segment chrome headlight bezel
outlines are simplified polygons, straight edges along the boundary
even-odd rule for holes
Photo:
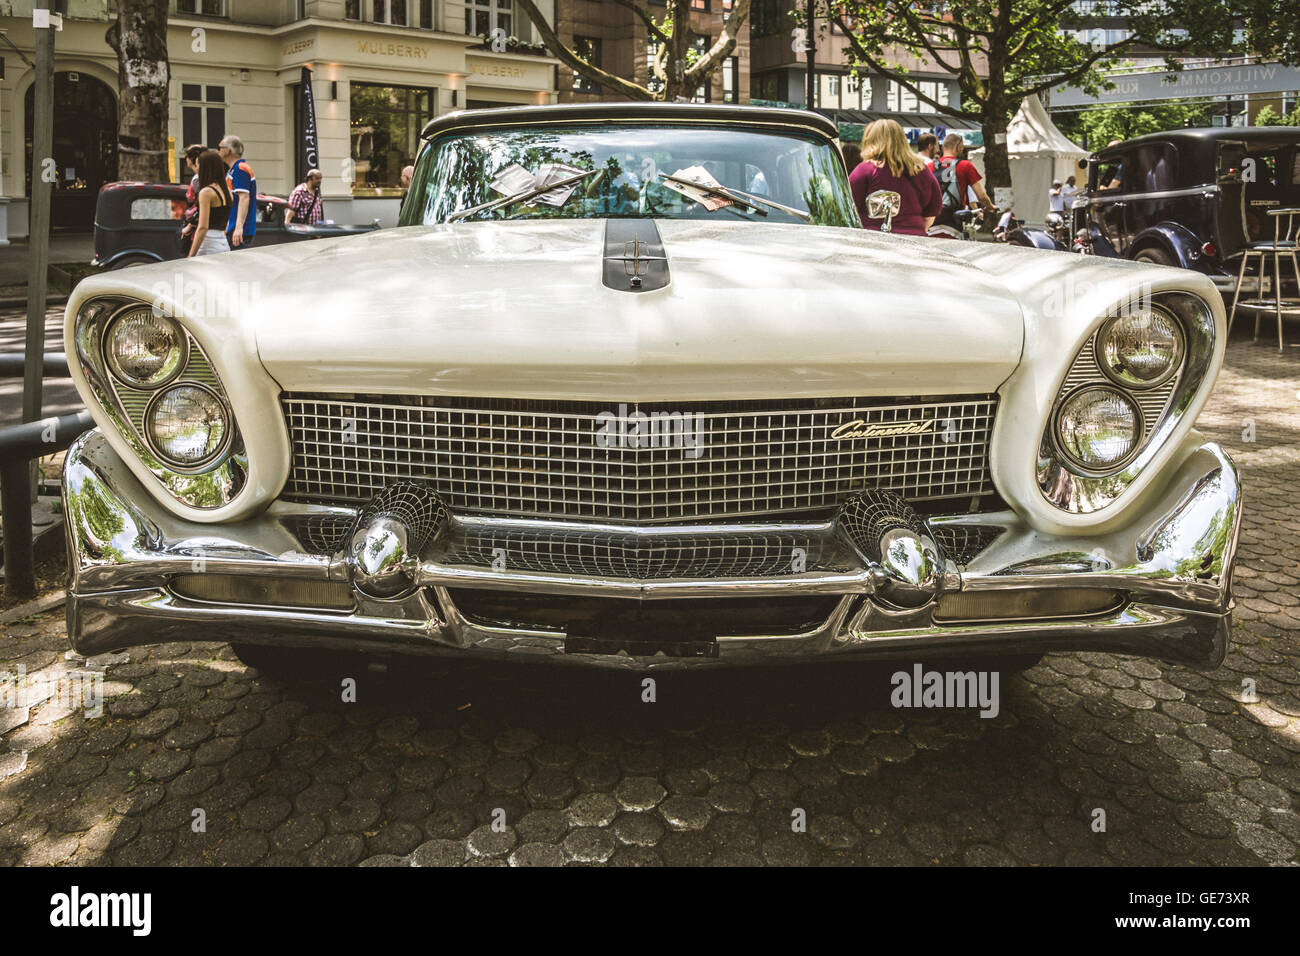
[[[210,469],[213,463],[219,460],[230,444],[233,430],[233,417],[228,404],[216,391],[202,384],[193,382],[177,382],[168,387],[158,389],[145,408],[142,421],[143,436],[152,451],[176,473],[186,475],[199,474]],[[224,420],[221,439],[215,450],[196,462],[186,463],[173,458],[164,451],[153,432],[152,417],[159,403],[175,390],[181,388],[189,388],[205,393],[213,400],[220,410]]]
[[[102,345],[105,362],[114,379],[126,387],[142,391],[152,391],[164,388],[181,375],[189,360],[189,346],[188,335],[174,319],[156,314],[150,305],[129,303],[113,312],[104,326]],[[121,359],[113,347],[113,336],[124,320],[135,312],[147,311],[153,320],[168,328],[175,341],[173,348],[174,358],[169,359],[169,367],[161,378],[153,381],[144,381],[134,378],[122,368]]]
[[[1055,448],[1077,474],[1095,477],[1111,474],[1122,468],[1140,452],[1145,425],[1141,406],[1122,389],[1108,384],[1095,383],[1082,386],[1073,390],[1062,398],[1053,411],[1051,430]],[[1116,395],[1132,408],[1135,430],[1132,448],[1123,456],[1103,465],[1086,462],[1068,448],[1061,428],[1063,415],[1070,403],[1085,394],[1093,391],[1103,391]]]
[[[1122,390],[1146,391],[1161,386],[1178,374],[1186,358],[1186,336],[1181,323],[1171,311],[1157,304],[1153,303],[1145,308],[1128,311],[1109,319],[1097,330],[1095,348],[1097,365],[1105,376]],[[1119,324],[1143,312],[1149,312],[1166,318],[1172,327],[1176,341],[1175,354],[1167,369],[1158,377],[1148,380],[1129,379],[1114,368],[1108,358],[1108,339]]]

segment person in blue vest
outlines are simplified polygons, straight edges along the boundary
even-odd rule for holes
[[[218,147],[221,158],[227,165],[227,186],[233,200],[226,232],[231,250],[252,244],[256,230],[257,206],[257,189],[254,171],[243,157],[244,145],[239,137],[232,134],[224,137]]]

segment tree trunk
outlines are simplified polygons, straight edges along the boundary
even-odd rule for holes
[[[105,39],[118,56],[119,88],[118,131],[119,143],[119,179],[152,182],[170,181],[167,147],[169,64],[166,41],[169,0],[118,0],[118,20],[108,31]]]
[[[1009,123],[1002,109],[989,107],[982,119],[982,128],[984,143],[985,188],[991,201],[996,201],[995,190],[1000,187],[1010,188],[1012,184],[1011,179],[1006,133]]]
[[[666,80],[664,92],[664,100],[671,102],[681,99],[690,99],[696,91],[686,89],[684,77],[687,68],[686,57],[691,41],[689,0],[668,0],[672,31],[669,36],[668,52],[666,60]]]

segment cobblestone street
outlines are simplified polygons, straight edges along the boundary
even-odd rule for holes
[[[107,656],[103,715],[96,718],[55,699],[29,708],[0,708],[0,864],[472,864],[975,864],[979,865],[1296,864],[1300,837],[1300,421],[1297,415],[1300,349],[1253,344],[1242,321],[1201,429],[1239,462],[1246,494],[1233,639],[1226,662],[1212,673],[1103,653],[1057,654],[1002,684],[1001,713],[893,710],[884,672],[857,666],[657,675],[657,702],[641,702],[641,675],[538,666],[401,663],[382,675],[356,666],[281,682],[244,667],[225,644],[170,644]],[[24,667],[30,684],[86,665],[67,655],[62,607],[3,627],[0,672]],[[345,675],[358,680],[358,702],[341,703],[338,684]],[[1242,678],[1258,679],[1258,702],[1242,703]],[[807,832],[792,832],[792,811],[806,813]],[[1105,810],[1105,832],[1092,829],[1096,810]],[[207,829],[193,832],[198,809]]]

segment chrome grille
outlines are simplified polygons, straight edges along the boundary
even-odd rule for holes
[[[292,441],[293,463],[284,498],[315,503],[341,504],[365,501],[395,480],[429,481],[455,512],[638,523],[707,520],[830,510],[847,494],[865,487],[889,488],[913,502],[989,494],[988,445],[998,399],[992,395],[913,399],[862,398],[630,404],[611,408],[593,402],[287,394],[282,399]],[[614,415],[624,419],[638,412],[647,415],[699,415],[701,448],[601,446],[596,437]],[[932,422],[925,433],[836,439],[831,432],[855,420],[881,429]]]

